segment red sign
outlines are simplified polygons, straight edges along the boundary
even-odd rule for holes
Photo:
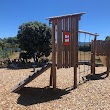
[[[64,32],[64,45],[70,45],[70,32]]]

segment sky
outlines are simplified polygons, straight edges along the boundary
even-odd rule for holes
[[[87,13],[83,15],[79,23],[79,30],[82,30],[94,33],[98,33],[100,36],[99,35],[98,39],[104,40],[106,36],[110,36],[110,0],[0,0],[0,38],[2,38],[13,37],[17,35],[18,29],[21,24],[24,23],[31,21],[36,21],[36,20],[40,22],[45,23],[48,25],[48,20],[45,19],[52,16],[57,16],[61,15],[78,13],[83,12]]]

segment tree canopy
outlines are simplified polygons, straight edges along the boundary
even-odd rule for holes
[[[41,23],[37,21],[36,21],[34,22],[23,23],[23,24],[19,26],[19,28],[18,32],[17,37],[19,40],[20,45],[19,45],[21,49],[26,51],[28,53],[32,55],[36,52],[38,53],[38,57],[40,57],[44,55],[47,57],[47,55],[48,57],[51,51],[51,28],[45,24]]]
[[[110,36],[106,36],[105,40],[108,41],[109,40],[110,42]]]
[[[15,50],[15,49],[19,47],[19,43],[17,37],[10,37],[6,38],[0,39],[0,59],[2,56],[2,54],[5,49],[7,51],[7,55],[8,53],[12,54]]]

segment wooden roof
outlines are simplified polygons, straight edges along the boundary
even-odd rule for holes
[[[85,12],[80,12],[82,13],[77,13],[64,15],[58,16],[49,17],[45,20],[50,20],[58,18],[62,18],[67,17],[80,15],[81,16],[83,14],[85,14]]]

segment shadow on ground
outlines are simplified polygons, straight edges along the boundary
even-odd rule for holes
[[[86,79],[89,80],[101,80],[107,78],[108,76],[106,72],[101,73],[92,75],[90,74],[86,76]]]
[[[25,87],[18,92],[16,93],[20,94],[20,96],[17,101],[17,103],[22,105],[27,106],[39,103],[41,103],[54,100],[59,99],[61,99],[63,95],[70,93],[69,91],[58,89],[54,90],[51,88],[35,88],[29,87]]]
[[[26,63],[22,64],[24,63],[14,64],[10,64],[5,67],[8,69],[16,70],[19,69],[27,69],[32,68],[33,69],[34,62],[29,62],[31,63]],[[42,64],[35,65],[37,66],[34,68],[39,68],[45,65],[47,63],[44,63]]]
[[[44,88],[35,88],[29,87],[25,87],[23,88],[19,91],[16,93],[20,94],[20,96],[17,101],[17,104],[21,104],[22,105],[27,106],[40,103],[46,102],[58,99],[61,99],[63,95],[69,94],[71,90],[74,90],[74,87],[72,87],[64,89],[59,89],[53,90],[53,89],[48,87]],[[107,77],[108,77],[106,73],[107,72],[102,73],[93,75],[90,74],[84,77],[87,79],[82,83],[78,85],[80,85],[85,83],[90,80],[101,80],[106,78]]]
[[[87,82],[87,81],[94,80],[102,80],[108,77],[107,72],[103,72],[103,73],[94,74],[93,76],[93,74],[89,74],[83,77],[82,76],[82,81],[77,84],[80,85],[81,85]]]

